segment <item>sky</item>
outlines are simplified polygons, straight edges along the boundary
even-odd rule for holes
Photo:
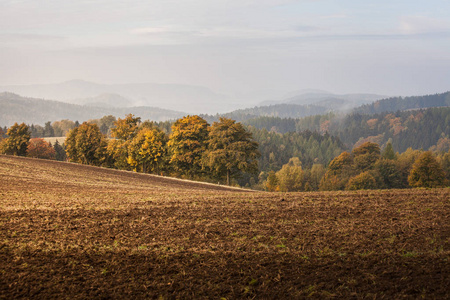
[[[304,89],[319,89],[339,93],[375,93],[383,95],[419,95],[450,91],[450,1],[446,0],[250,0],[127,0],[91,0],[0,0],[0,85],[45,84],[77,79],[109,84],[118,83],[171,83],[204,86],[218,92],[239,97],[251,96],[269,98]]]

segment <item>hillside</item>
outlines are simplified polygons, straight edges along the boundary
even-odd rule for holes
[[[97,119],[107,115],[112,115],[118,117],[122,117],[130,113],[141,116],[143,120],[148,119],[156,121],[162,121],[170,119],[175,119],[181,117],[186,114],[179,112],[153,107],[133,107],[125,108],[103,107],[84,106],[55,101],[22,97],[13,93],[0,93],[0,126],[9,126],[17,122],[19,123],[24,122],[27,124],[43,124],[48,121],[55,121],[65,119],[82,121],[86,121],[90,119]]]
[[[450,210],[448,189],[305,193],[237,193],[222,187],[162,179],[151,176],[71,164],[14,157],[0,156],[0,296],[6,299],[31,298],[112,299],[238,299],[245,298],[264,299],[341,298],[410,298],[445,299],[449,298],[448,281],[450,269],[448,217]]]
[[[61,162],[0,155],[0,176],[2,184],[15,187],[27,186],[33,190],[38,190],[42,189],[44,185],[52,189],[67,189],[67,193],[74,192],[81,192],[94,191],[97,189],[114,191],[117,190],[135,190],[146,191],[150,194],[169,190],[175,193],[188,193],[194,191],[238,191],[245,192],[246,190],[212,184],[146,174],[103,168],[89,166],[72,163]]]

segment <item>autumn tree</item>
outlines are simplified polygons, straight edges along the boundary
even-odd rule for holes
[[[383,150],[382,155],[383,158],[391,160],[395,159],[396,155],[393,149],[392,143],[388,142]]]
[[[377,161],[374,166],[374,169],[377,174],[379,174],[381,181],[379,188],[385,188],[389,189],[398,188],[403,188],[407,187],[408,183],[406,179],[408,175],[404,170],[400,162],[390,159],[382,158]]]
[[[365,171],[349,179],[348,184],[347,182],[346,189],[348,190],[352,190],[371,189],[375,189],[377,188],[377,184],[375,179],[369,171]]]
[[[29,141],[27,149],[27,156],[29,157],[45,159],[55,159],[56,153],[56,152],[51,143],[45,141],[44,139],[40,138],[34,138]]]
[[[265,184],[265,189],[270,192],[280,191],[279,185],[279,181],[274,171],[270,171],[266,181]]]
[[[70,161],[91,165],[101,165],[104,161],[106,157],[106,148],[107,144],[105,136],[100,131],[98,125],[85,122],[80,125],[80,126],[73,129],[69,132],[65,143],[66,145],[66,152]]]
[[[20,124],[20,125],[16,123],[7,130],[8,138],[4,139],[1,144],[1,152],[5,154],[21,156],[25,156],[26,154],[31,134],[28,126],[24,123]]]
[[[375,163],[380,157],[380,148],[378,144],[370,142],[366,142],[358,147],[353,149],[352,153],[354,162],[356,167],[357,168],[362,171],[365,171],[373,168]]]
[[[279,182],[280,190],[284,192],[298,191],[302,190],[303,181],[304,175],[301,165],[301,163],[298,157],[294,157],[289,160],[289,162],[282,167],[276,174]]]
[[[156,127],[151,128],[145,127],[138,132],[129,145],[127,163],[145,173],[151,172],[158,173],[164,168],[164,163],[166,159],[167,150],[166,146],[167,140],[166,134]]]
[[[446,176],[447,184],[450,184],[450,151],[446,153],[445,153],[441,159],[441,163],[443,170],[444,171]]]
[[[351,154],[345,151],[331,161],[325,174],[320,183],[319,188],[321,190],[340,190],[344,189],[347,183],[349,178],[355,174],[355,171],[353,165],[353,159]]]
[[[443,170],[441,166],[433,155],[431,151],[424,152],[417,158],[412,167],[412,169],[408,179],[409,184],[414,187],[425,187],[429,188],[440,187],[444,185],[445,179],[445,175]]]
[[[109,115],[105,116],[101,117],[103,118],[90,120],[88,122],[97,124],[99,126],[100,130],[103,134],[108,135],[111,128],[115,127],[117,121],[115,116],[111,115]]]
[[[434,152],[443,153],[450,151],[450,138],[448,137],[441,137],[437,142],[435,146],[430,147],[429,151],[430,150]]]
[[[260,155],[258,148],[258,143],[254,141],[250,132],[246,130],[242,124],[227,118],[221,117],[218,122],[214,122],[209,130],[208,149],[206,153],[207,164],[215,175],[219,178],[226,178],[227,185],[230,185],[230,179],[240,176],[243,172],[254,173],[258,171],[258,164],[257,160]]]
[[[309,173],[309,178],[308,182],[312,189],[314,190],[318,190],[320,182],[324,175],[325,175],[326,171],[325,167],[321,164],[313,164],[313,165]]]
[[[72,129],[76,127],[74,122],[70,120],[66,119],[63,120],[52,122],[52,126],[54,130],[54,135],[57,136],[66,136],[68,132]]]
[[[118,120],[114,122],[114,126],[116,126],[111,129],[111,136],[117,139],[124,140],[132,140],[137,133],[139,124],[141,122],[141,118],[140,117],[136,117],[135,118],[133,114],[129,114],[123,119],[119,118]]]
[[[128,152],[130,143],[139,131],[139,125],[141,121],[141,117],[135,117],[131,114],[129,114],[123,119],[120,118],[115,121],[109,116],[108,116],[96,121],[110,124],[112,121],[114,126],[111,129],[111,135],[114,139],[109,141],[107,146],[108,166],[114,167],[118,169],[131,170],[128,160],[129,153]]]
[[[121,140],[117,139],[113,139],[108,141],[106,152],[108,157],[108,166],[113,167],[117,169],[128,170],[132,170],[131,166],[128,163],[128,149],[130,141]]]
[[[172,126],[172,133],[169,138],[168,145],[170,153],[170,162],[173,166],[176,172],[192,177],[201,174],[204,168],[204,164],[202,160],[204,154],[207,150],[208,134],[208,128],[209,124],[202,118],[196,115],[192,116],[187,116],[176,121]]]

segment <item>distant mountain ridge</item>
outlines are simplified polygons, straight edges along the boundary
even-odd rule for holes
[[[179,118],[190,113],[179,110],[171,110],[148,106],[136,106],[134,101],[119,94],[104,93],[93,97],[74,99],[75,104],[20,96],[9,92],[0,93],[0,126],[10,125],[15,122],[23,122],[41,124],[45,122],[66,119],[77,120],[81,121],[101,117],[107,115],[112,115],[122,118],[125,114],[132,113],[144,119],[150,119],[156,121],[160,121]],[[327,114],[331,112],[345,113],[349,112],[354,113],[371,114],[385,112],[392,112],[415,109],[450,106],[450,92],[440,94],[409,97],[394,97],[380,100],[354,108],[350,110],[348,105],[350,100],[354,103],[367,101],[370,97],[376,97],[372,94],[347,94],[347,99],[335,98],[323,98],[326,92],[316,91],[310,91],[309,95],[314,94],[317,99],[322,99],[314,104],[306,104],[302,105],[289,103],[275,104],[235,110],[231,112],[212,115],[204,114],[200,111],[195,111],[191,114],[199,114],[210,122],[216,121],[221,116],[243,121],[264,117],[269,117],[298,119],[310,116]],[[97,85],[81,81],[75,81],[71,84],[95,87]],[[362,101],[357,95],[367,95]],[[295,96],[288,99],[296,99]]]
[[[54,84],[18,85],[0,86],[0,91],[11,92],[26,97],[49,99],[55,99],[73,104],[80,104],[89,105],[89,101],[93,101],[96,105],[103,104],[110,106],[113,101],[115,107],[134,106],[145,106],[160,107],[165,109],[185,111],[191,113],[213,113],[229,111],[236,108],[230,98],[224,95],[218,94],[205,87],[177,84],[136,83],[128,84],[99,84],[81,80],[73,80]],[[120,97],[126,100],[126,104],[117,105],[116,100]],[[99,97],[103,99],[100,103],[95,99]]]
[[[339,110],[346,110],[381,99],[386,98],[386,96],[365,93],[345,94],[336,94],[320,90],[303,90],[301,91],[297,91],[297,94],[291,93],[284,98],[280,100],[265,101],[261,102],[261,106],[284,104],[311,105],[317,105],[319,106],[330,105],[334,108],[339,108]]]
[[[65,119],[83,121],[100,118],[107,115],[113,115],[117,117],[123,117],[127,114],[131,113],[140,117],[144,120],[149,119],[155,121],[163,121],[171,119],[176,119],[186,115],[186,113],[153,107],[130,107],[126,108],[86,106],[66,103],[57,101],[23,97],[12,93],[0,93],[0,126],[10,126],[16,122],[21,123],[42,125],[48,121],[55,121]]]
[[[129,99],[122,96],[118,94],[109,93],[105,93],[99,95],[95,97],[91,97],[79,99],[73,99],[74,104],[75,104],[98,107],[132,107],[132,101]]]
[[[359,106],[374,101],[383,97],[383,96],[372,94],[354,94],[338,95],[324,91],[318,90],[303,90],[303,93],[292,96],[293,93],[287,98],[283,100],[271,101],[263,101],[260,106],[256,106],[252,108],[239,109],[222,115],[239,120],[246,120],[262,116],[267,117],[292,118],[301,118],[313,115],[325,114],[331,112],[346,112]]]
[[[370,104],[364,105],[353,110],[356,113],[371,114],[387,112],[403,111],[407,110],[416,109],[438,107],[445,107],[450,106],[450,91],[448,92],[431,95],[418,96],[404,97],[395,97],[384,99],[382,99]]]
[[[251,108],[243,109],[236,110],[232,112],[223,114],[221,115],[223,116],[237,120],[242,121],[258,117],[268,117],[291,118],[295,118],[295,119],[313,115],[324,114],[328,112],[328,108],[323,106],[313,105],[280,104],[276,104],[278,105],[260,106]]]
[[[432,95],[405,97],[393,97],[378,100],[368,104],[358,105],[356,104],[365,102],[372,98],[381,97],[373,94],[354,94],[340,95],[346,97],[336,98],[331,96],[327,97],[328,93],[319,93],[315,92],[313,93],[303,94],[303,96],[288,98],[285,103],[257,106],[250,108],[237,110],[221,115],[242,121],[260,117],[292,118],[296,119],[316,115],[323,115],[331,112],[346,113],[355,113],[372,114],[386,112],[394,112],[415,109],[450,106],[450,92]]]

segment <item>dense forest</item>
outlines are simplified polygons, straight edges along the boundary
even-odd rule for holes
[[[314,105],[282,104],[273,104],[275,105],[263,106],[256,106],[258,107],[237,110],[223,115],[226,117],[235,119],[240,121],[244,121],[258,116],[267,116],[285,118],[301,118],[307,116],[321,114],[326,113],[330,109],[325,106]]]
[[[333,114],[309,117],[298,120],[296,124],[296,130],[310,130],[322,132],[326,132],[337,137],[350,148],[358,145],[366,141],[370,141],[375,142],[383,146],[390,140],[396,151],[402,152],[410,147],[414,149],[428,149],[439,144],[444,139],[450,137],[450,107],[442,107],[390,113],[387,112],[378,114],[368,115],[355,113],[344,116]]]
[[[326,165],[335,157],[341,153],[345,148],[342,142],[337,138],[327,134],[323,135],[316,132],[307,131],[299,132],[290,132],[283,134],[268,131],[264,129],[249,128],[252,133],[254,138],[259,144],[259,149],[261,153],[260,164],[260,169],[265,172],[272,171],[277,171],[293,157],[297,157],[304,167],[310,168],[314,163]]]
[[[373,114],[385,112],[390,112],[403,111],[413,109],[440,107],[450,106],[450,91],[445,93],[423,96],[401,97],[395,97],[386,99],[378,100],[371,104],[367,104],[353,110],[356,113],[369,114]]]

